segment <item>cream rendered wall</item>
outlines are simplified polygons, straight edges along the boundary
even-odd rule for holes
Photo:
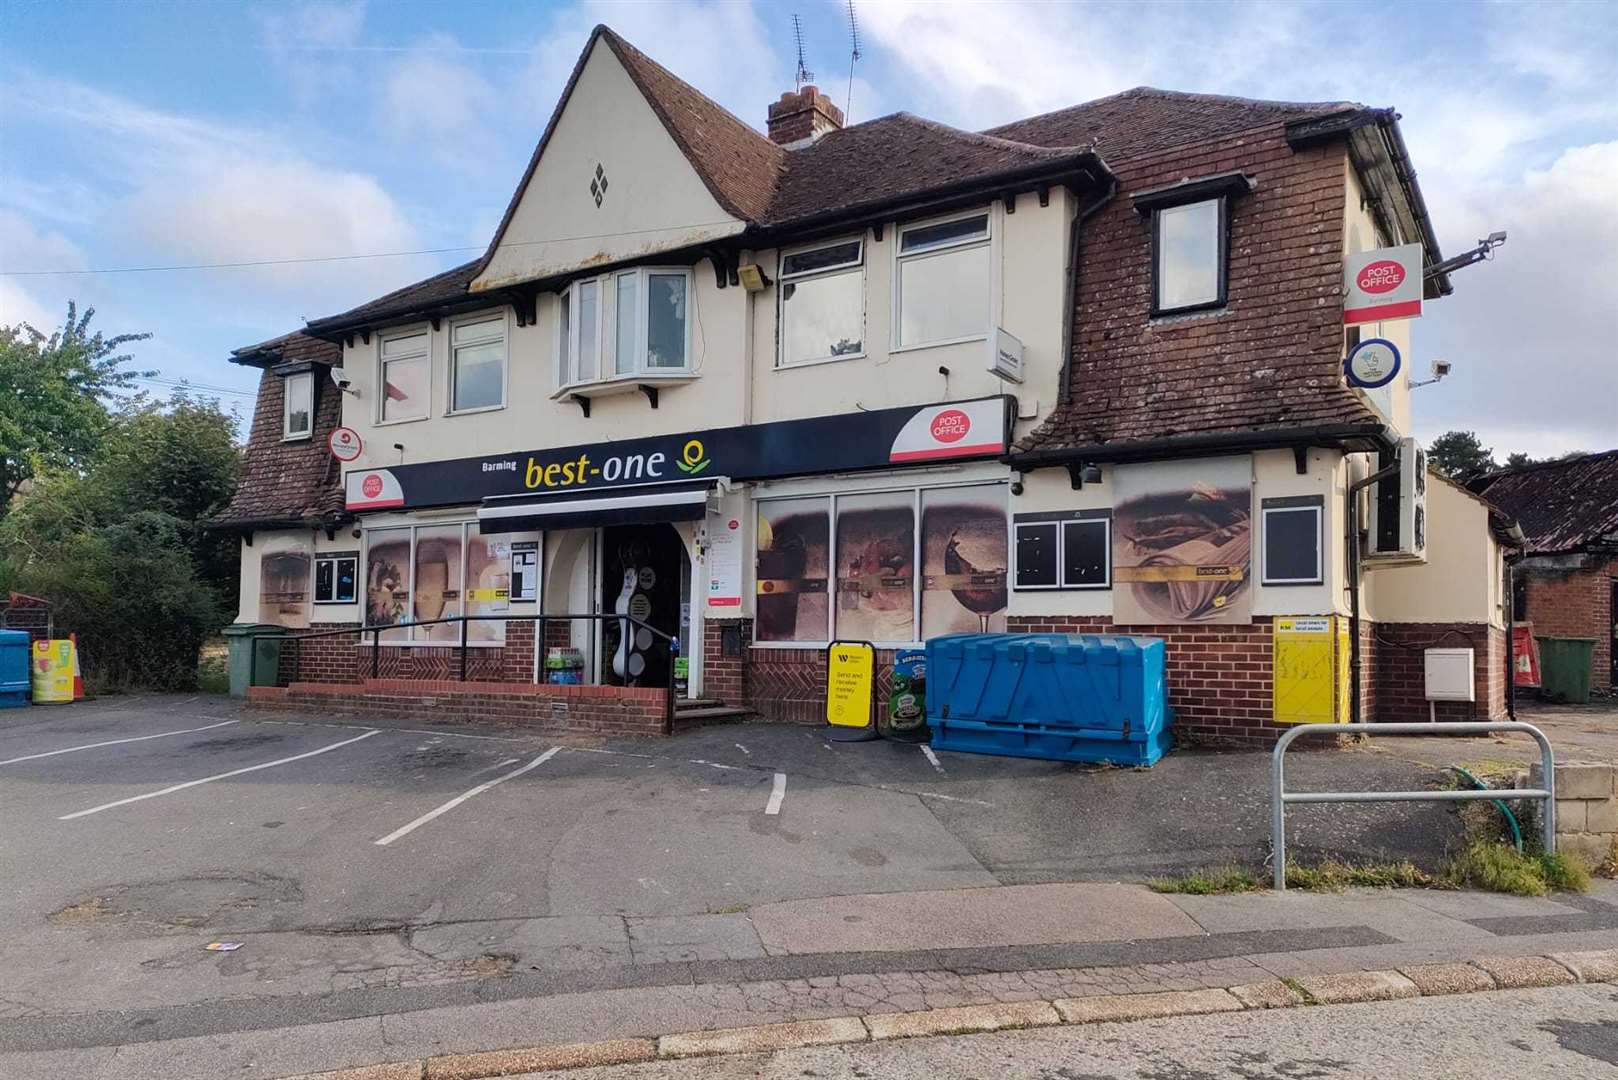
[[[1465,622],[1504,627],[1502,554],[1489,529],[1488,510],[1481,502],[1434,474],[1430,474],[1427,499],[1428,563],[1395,566],[1370,565],[1365,580],[1366,615],[1380,622],[1436,623]]]
[[[989,212],[994,275],[990,320],[1024,342],[1026,378],[1022,384],[1004,382],[987,371],[988,341],[893,350],[892,345],[898,228],[888,222],[879,241],[866,229],[865,356],[784,368],[777,366],[780,250],[762,250],[751,255],[778,283],[754,299],[752,416],[758,422],[1008,393],[1018,396],[1024,420],[1018,424],[1017,435],[1027,432],[1053,410],[1059,381],[1066,274],[1073,200],[1065,188],[1052,189],[1048,207],[1041,207],[1033,193],[1020,196],[1011,215],[998,200],[976,210]],[[826,238],[828,244],[859,235]],[[967,216],[975,211],[965,210],[945,217]],[[947,377],[938,372],[940,365],[951,369]]]
[[[1376,390],[1354,389],[1375,407],[1400,435],[1411,432],[1411,419],[1409,379],[1425,377],[1425,368],[1418,372],[1411,348],[1412,320],[1404,319],[1361,324],[1361,338],[1384,338],[1399,348],[1402,360],[1402,372],[1387,386]],[[1375,221],[1364,202],[1364,193],[1354,169],[1345,170],[1346,182],[1343,250],[1346,256],[1392,245],[1395,241],[1380,235]]]
[[[1023,494],[1009,496],[1008,516],[1013,519],[1020,514],[1090,509],[1111,509],[1113,502],[1117,470],[1123,466],[1102,465],[1102,480],[1098,483],[1086,483],[1082,489],[1073,491],[1067,470],[1058,468],[1045,469],[1023,474]],[[1111,589],[1017,591],[1013,587],[1009,592],[1007,616],[1112,616],[1113,609]],[[1015,560],[1015,538],[1013,534],[1009,550]],[[1015,566],[1009,569],[1014,584]]]
[[[352,536],[352,526],[345,526],[329,541],[323,531],[309,530],[254,531],[251,545],[244,539],[241,545],[237,623],[257,623],[261,621],[259,609],[261,562],[264,555],[285,551],[303,551],[316,555],[332,552],[360,552],[362,558],[360,572],[363,576],[363,553],[361,541]],[[311,562],[311,580],[309,584],[310,623],[343,623],[360,621],[361,609],[358,597],[363,594],[363,587],[356,592],[357,600],[351,604],[313,604],[313,566]]]
[[[581,266],[604,265],[736,234],[746,226],[721,208],[605,42],[597,39],[550,137],[542,157],[487,268],[473,284],[475,290],[569,272]],[[589,186],[599,164],[606,174],[609,189],[598,208]]]
[[[693,269],[691,297],[691,356],[696,379],[662,389],[657,410],[629,383],[621,392],[593,398],[591,418],[585,418],[576,403],[554,398],[559,297],[546,293],[539,298],[537,324],[519,328],[510,307],[503,308],[507,329],[507,407],[448,416],[451,320],[443,320],[437,332],[424,322],[388,329],[387,334],[424,329],[431,337],[431,416],[421,420],[381,423],[377,419],[381,333],[372,333],[369,344],[356,336],[344,350],[344,366],[355,392],[343,397],[343,423],[359,432],[365,446],[361,457],[344,471],[452,458],[478,456],[672,433],[742,423],[746,293],[738,287],[718,289],[710,262],[701,261]]]

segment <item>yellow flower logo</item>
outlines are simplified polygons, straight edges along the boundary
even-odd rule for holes
[[[687,441],[682,450],[681,460],[675,464],[682,471],[690,475],[696,475],[702,472],[711,464],[711,460],[706,457],[705,447],[700,440],[694,438]]]

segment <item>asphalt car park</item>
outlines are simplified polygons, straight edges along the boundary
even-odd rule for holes
[[[347,718],[251,713],[218,698],[144,698],[25,710],[0,725],[0,947],[13,971],[30,973],[0,996],[0,1013],[198,1002],[226,994],[290,994],[471,977],[520,953],[529,968],[733,956],[758,946],[744,931],[747,908],[786,899],[1072,880],[1126,880],[1226,862],[1262,862],[1267,838],[1267,754],[1184,750],[1146,771],[942,753],[903,743],[832,744],[813,728],[762,724],[715,725],[663,740],[561,740],[520,732],[449,727],[405,728]],[[1435,858],[1458,833],[1452,815],[1437,806],[1304,807],[1290,821],[1295,851]],[[1431,781],[1432,769],[1391,755],[1353,751],[1294,754],[1289,767],[1297,785],[1401,788]],[[203,948],[218,939],[244,946],[223,958]]]

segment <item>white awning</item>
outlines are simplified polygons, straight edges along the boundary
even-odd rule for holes
[[[706,515],[708,497],[716,480],[706,480],[701,482],[671,485],[647,485],[601,492],[511,496],[486,499],[477,512],[481,533],[491,534],[550,529],[586,528],[614,524],[638,524],[700,520]]]

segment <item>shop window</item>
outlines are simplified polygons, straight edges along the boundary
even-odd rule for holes
[[[1004,486],[987,485],[923,490],[921,494],[922,531],[921,539],[923,576],[921,598],[922,640],[950,633],[1005,631],[1008,555]]]
[[[504,407],[507,354],[505,318],[502,314],[491,318],[456,323],[452,326],[450,412],[460,412],[492,409]]]
[[[358,555],[353,554],[330,554],[316,556],[314,566],[314,604],[352,604],[357,598]]]
[[[1154,285],[1153,314],[1164,314],[1219,306],[1225,303],[1227,282],[1226,266],[1225,199],[1218,198],[1168,207],[1153,210],[1153,233]]]
[[[691,373],[691,322],[689,314],[691,272],[684,269],[641,269],[575,282],[562,294],[558,324],[557,381],[558,391],[613,380]]]
[[[781,366],[864,356],[865,286],[863,240],[852,241],[786,254],[781,263],[779,298],[781,341],[779,362]]]
[[[835,634],[840,639],[906,643],[915,639],[915,494],[914,490],[838,496],[835,509],[837,586],[835,608]]]
[[[829,638],[830,501],[827,497],[762,501],[758,502],[755,626],[757,640],[769,642],[826,642]]]
[[[907,228],[900,231],[897,260],[895,348],[940,344],[986,337],[990,329],[992,274],[989,220],[987,213]]]
[[[1318,495],[1292,498],[1264,499],[1261,504],[1263,555],[1262,582],[1267,585],[1320,584],[1323,580],[1322,549],[1322,528],[1323,498]]]
[[[380,369],[379,421],[384,423],[420,419],[428,415],[430,375],[429,336],[426,330],[414,333],[381,338],[379,347]]]
[[[822,644],[831,639],[865,640],[887,645],[907,645],[938,634],[1004,629],[1006,601],[1007,543],[1004,484],[922,488],[759,501],[755,635],[760,643]]]
[[[305,371],[285,376],[283,380],[283,440],[308,439],[312,433],[313,421],[314,377],[312,372]]]
[[[510,539],[479,534],[476,522],[375,529],[366,532],[366,624],[400,627],[382,634],[383,643],[421,642],[459,644],[461,632],[460,623],[409,626],[444,618],[497,614],[506,611],[510,600]],[[497,643],[504,642],[504,620],[480,619],[466,624],[468,642]]]
[[[1014,581],[1017,590],[1096,589],[1110,587],[1110,514],[1103,510],[1018,515],[1013,524],[1016,559]]]

